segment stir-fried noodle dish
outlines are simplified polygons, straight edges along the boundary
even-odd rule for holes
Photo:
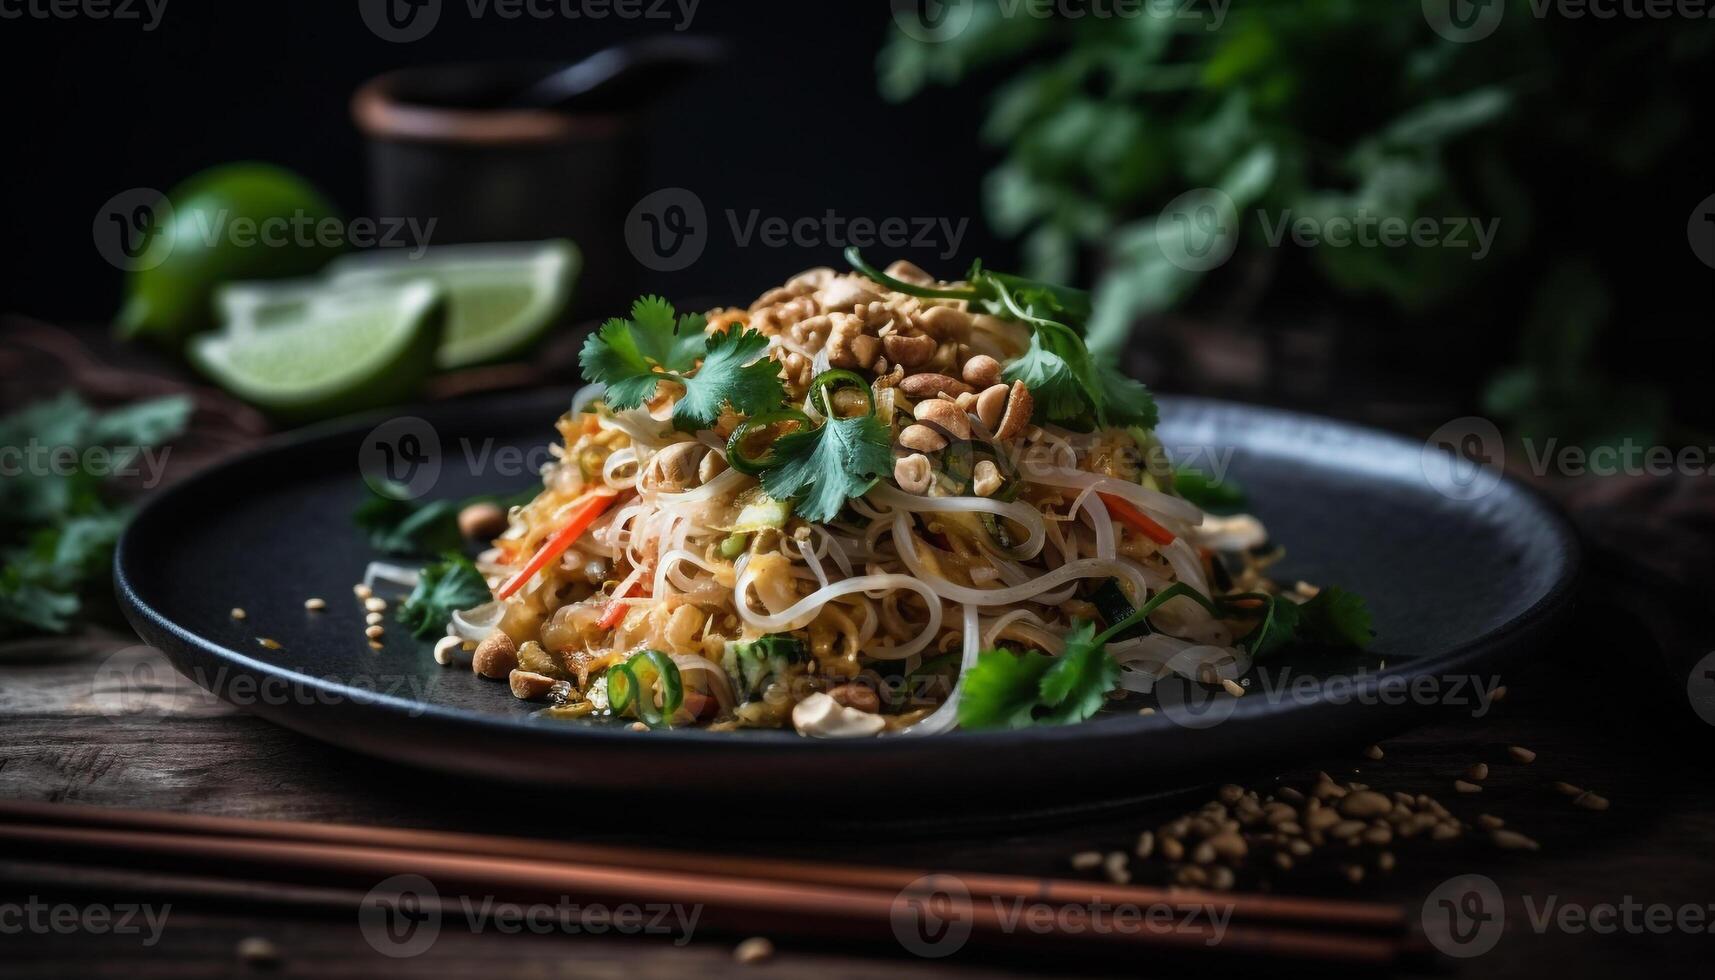
[[[493,600],[452,614],[441,649],[464,649],[487,676],[507,677],[516,696],[545,702],[549,716],[620,718],[636,727],[787,728],[812,737],[882,736],[1079,722],[1108,706],[1136,711],[1165,677],[1232,698],[1254,660],[1297,642],[1362,647],[1371,633],[1361,600],[1338,589],[1271,581],[1265,574],[1279,553],[1254,517],[1208,514],[1202,505],[1232,496],[1212,473],[1176,469],[1154,434],[1157,407],[1146,388],[1085,348],[1086,294],[976,267],[961,281],[938,281],[907,261],[877,270],[851,251],[852,273],[812,268],[741,308],[686,315],[650,296],[588,338],[580,360],[587,382],[562,418],[539,496],[509,510],[506,530],[475,561]]]

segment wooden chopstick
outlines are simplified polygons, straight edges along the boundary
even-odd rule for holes
[[[777,933],[821,937],[886,936],[891,930],[901,888],[779,878],[510,854],[463,853],[386,844],[257,836],[275,828],[271,822],[120,811],[61,813],[58,805],[0,803],[0,849],[22,848],[33,858],[140,866],[163,865],[175,872],[198,871],[218,876],[271,877],[323,886],[340,885],[366,889],[395,874],[423,874],[440,888],[509,898],[576,894],[582,901],[701,905],[711,926],[754,929],[760,920]],[[1093,931],[1017,934],[997,903],[973,900],[968,906],[974,940],[1042,945],[1129,944],[1168,950],[1195,950],[1363,964],[1391,963],[1403,952],[1403,936],[1355,934],[1334,923],[1299,929],[1238,919],[1237,907],[1246,896],[1162,892],[1157,903],[1179,908],[1211,904],[1234,912],[1224,930],[1190,922],[1141,920],[1135,931]],[[124,829],[97,824],[102,812],[119,815],[118,823],[172,825],[173,829]],[[1051,903],[1062,901],[1041,888],[1021,897]],[[823,867],[809,862],[776,862],[780,871]],[[72,815],[74,819],[48,824],[18,820]],[[212,820],[226,833],[209,833],[193,825]],[[607,853],[670,855],[606,847]],[[251,835],[233,834],[235,821],[249,826]],[[1120,904],[1109,889],[1101,900]],[[300,825],[326,831],[331,825]]]
[[[376,847],[590,865],[883,890],[898,893],[929,873],[922,870],[739,856],[712,855],[608,845],[579,844],[441,831],[251,819],[0,799],[0,821],[38,823]],[[1212,903],[1231,908],[1234,921],[1262,921],[1385,933],[1403,933],[1408,925],[1403,908],[1391,904],[1128,886],[1073,880],[958,872],[955,876],[973,896],[1036,900],[1057,904],[1127,904],[1140,906]]]

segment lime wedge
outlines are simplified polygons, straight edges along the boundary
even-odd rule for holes
[[[570,240],[551,240],[539,242],[443,246],[426,249],[413,258],[409,249],[387,249],[343,257],[328,268],[333,282],[338,287],[426,278],[438,283],[450,303],[448,325],[435,363],[445,370],[506,359],[526,351],[566,310],[581,263],[581,255]]]
[[[272,309],[267,329],[254,329],[254,323],[220,333],[195,336],[188,349],[192,363],[230,392],[284,420],[302,422],[394,403],[410,398],[434,368],[434,355],[444,335],[447,306],[443,293],[433,282],[418,281],[348,290],[303,303],[294,318],[283,304]]]

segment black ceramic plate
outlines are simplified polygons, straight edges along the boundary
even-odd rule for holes
[[[1211,401],[1162,398],[1162,440],[1179,455],[1231,453],[1231,472],[1249,491],[1252,507],[1289,551],[1282,576],[1347,586],[1369,598],[1379,635],[1370,658],[1272,662],[1256,673],[1244,698],[1201,698],[1181,685],[1166,686],[1153,716],[1126,709],[1074,727],[837,742],[804,740],[791,733],[632,732],[620,726],[546,721],[496,683],[434,664],[429,647],[393,625],[378,653],[363,639],[363,612],[350,590],[374,556],[349,517],[365,493],[359,466],[422,464],[394,474],[434,482],[433,497],[525,488],[568,395],[554,392],[422,408],[418,422],[388,424],[389,455],[376,455],[373,418],[290,436],[171,488],[146,505],[120,543],[116,563],[117,592],[136,630],[206,688],[281,724],[352,750],[457,773],[593,790],[739,796],[757,805],[819,801],[849,813],[979,810],[992,814],[1142,796],[1321,749],[1352,746],[1414,724],[1436,707],[1479,714],[1501,663],[1537,645],[1567,601],[1577,562],[1575,540],[1562,520],[1530,493],[1504,480],[1470,501],[1466,484],[1436,489],[1437,457],[1408,440],[1322,419]],[[311,595],[327,600],[325,612],[305,611]]]

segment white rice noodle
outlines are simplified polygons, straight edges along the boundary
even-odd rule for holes
[[[871,658],[881,660],[898,660],[919,652],[933,641],[940,629],[943,617],[941,598],[929,585],[910,576],[898,574],[863,575],[834,583],[805,597],[779,613],[759,614],[751,606],[749,594],[753,577],[747,567],[740,572],[735,589],[735,602],[741,619],[752,628],[770,633],[802,628],[814,619],[826,603],[842,596],[874,590],[880,592],[907,590],[918,593],[927,601],[928,621],[914,638],[899,645],[870,647],[864,653]]]
[[[714,697],[723,711],[730,711],[738,704],[726,671],[713,662],[702,656],[676,653],[668,655],[679,669],[682,677],[689,681],[694,678],[701,678],[710,696]],[[684,721],[690,721],[688,716]]]
[[[1018,557],[1027,560],[1040,553],[1045,542],[1045,526],[1039,511],[1028,504],[975,497],[924,497],[904,493],[883,482],[876,485],[867,496],[899,512],[924,513],[987,513],[1010,520],[1026,528],[1029,533],[1027,539],[1015,552]]]
[[[1217,683],[1223,679],[1236,679],[1250,670],[1252,660],[1240,649],[1206,644],[1198,644],[1158,634],[1109,646],[1109,651],[1122,666],[1120,687],[1141,693],[1150,693],[1159,680],[1171,673],[1201,683]]]
[[[693,582],[678,571],[678,567],[681,562],[691,564],[711,574],[716,574],[719,570],[718,566],[706,561],[699,555],[687,550],[671,550],[661,555],[656,566],[652,592],[653,596],[666,596],[669,584],[678,591],[685,592],[696,587]]]
[[[900,734],[919,735],[943,734],[957,726],[957,714],[964,682],[974,668],[982,645],[980,641],[982,632],[977,607],[973,605],[962,606],[963,615],[961,665],[957,680],[947,699],[930,714],[918,722],[902,730]]]
[[[1117,478],[1075,469],[1035,466],[1026,471],[1025,477],[1028,481],[1044,485],[1079,489],[1088,488],[1122,498],[1155,517],[1197,526],[1203,518],[1203,511],[1188,501]]]
[[[1076,516],[1080,514],[1087,518],[1096,536],[1096,556],[1103,558],[1114,558],[1116,554],[1116,543],[1112,520],[1105,504],[1099,497],[1095,485],[1085,488],[1074,501],[1069,511],[1070,515]]]
[[[694,505],[701,505],[716,499],[730,492],[736,492],[748,477],[736,470],[728,469],[698,488],[680,493],[655,492],[649,496],[658,507],[678,509]]]
[[[1176,579],[1191,586],[1204,596],[1211,595],[1203,570],[1201,562],[1184,537],[1177,537],[1172,543],[1162,549],[1162,553],[1172,568]],[[1173,600],[1184,605],[1196,605],[1190,600]],[[1202,613],[1205,618],[1208,612],[1203,609]]]
[[[457,610],[452,613],[448,629],[450,635],[455,635],[464,640],[479,643],[495,631],[504,615],[505,610],[504,603],[496,600],[465,610]]]
[[[793,542],[798,553],[821,587],[829,586],[829,580],[817,555],[814,547],[807,542]]]
[[[593,402],[605,395],[605,384],[597,382],[585,386],[577,390],[572,397],[571,403],[570,414],[575,416],[581,413]]]
[[[372,589],[379,583],[383,583],[405,589],[414,589],[418,582],[419,569],[387,562],[373,561],[367,565],[363,579],[363,584]]]
[[[937,595],[950,601],[986,606],[991,606],[1044,601],[1043,594],[1073,580],[1098,577],[1120,577],[1129,581],[1137,591],[1133,594],[1143,594],[1148,584],[1134,567],[1122,561],[1110,559],[1083,559],[1065,564],[1040,576],[1030,583],[1001,589],[978,589],[959,585],[934,574],[918,553],[905,514],[895,518],[893,537],[901,557],[912,573]]]
[[[602,416],[599,423],[604,428],[616,429],[627,435],[633,443],[651,449],[658,448],[668,440],[669,436],[668,428],[662,424],[663,420],[656,419],[643,409],[633,409]]]
[[[638,464],[638,458],[635,449],[628,447],[611,452],[604,462],[602,473],[603,482],[609,487],[616,490],[633,489],[637,484],[641,468]],[[634,470],[629,476],[622,476],[621,471],[630,466]]]

